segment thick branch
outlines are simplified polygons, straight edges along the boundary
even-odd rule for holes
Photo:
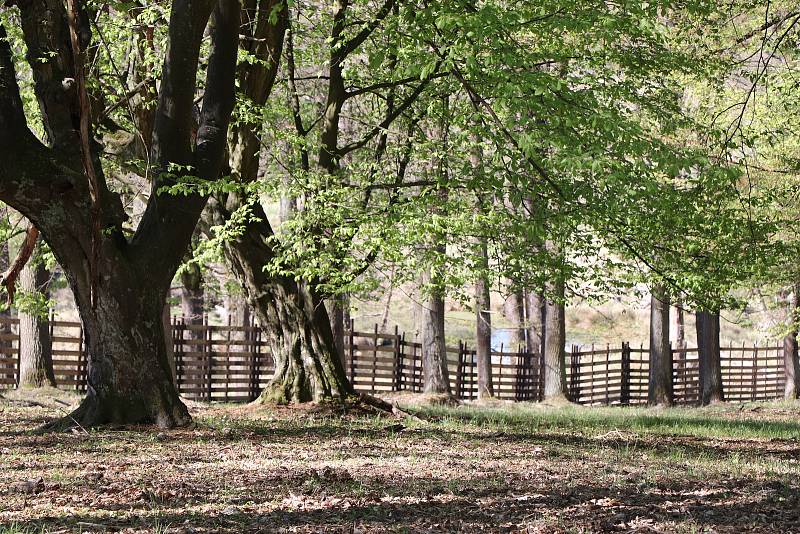
[[[79,33],[79,11],[75,0],[67,0],[68,11],[67,16],[69,25],[79,105],[80,125],[79,132],[82,164],[88,180],[91,205],[91,254],[89,258],[89,269],[91,293],[91,303],[94,308],[96,304],[96,292],[99,281],[99,272],[101,236],[99,193],[100,189],[98,178],[94,165],[90,143],[90,124],[91,110],[86,86],[84,60],[84,51],[81,45]]]
[[[170,16],[168,53],[164,64],[154,131],[153,151],[158,170],[152,184],[147,207],[132,241],[138,263],[157,276],[171,277],[178,265],[188,244],[207,197],[196,192],[185,195],[175,195],[160,190],[178,183],[171,166],[190,170],[182,172],[208,180],[218,179],[233,96],[236,44],[238,39],[239,5],[236,0],[221,0],[215,14],[215,27],[212,33],[212,47],[200,126],[197,132],[196,151],[192,150],[194,122],[194,101],[199,54],[203,33],[215,4],[212,0],[175,0]],[[220,68],[222,58],[231,65]],[[229,84],[230,88],[222,92],[219,86]]]
[[[6,286],[7,296],[7,300],[9,305],[13,302],[16,288],[16,283],[20,273],[31,257],[39,237],[39,231],[34,225],[29,224],[26,233],[25,239],[16,257],[10,266],[0,277],[0,285]]]
[[[19,88],[16,78],[12,54],[4,25],[0,25],[0,143],[6,146],[13,141],[18,139],[20,135],[30,136],[25,116]]]

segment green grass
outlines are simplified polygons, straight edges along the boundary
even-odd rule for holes
[[[776,420],[751,417],[746,410],[748,405],[726,405],[705,408],[681,407],[654,410],[642,407],[591,407],[571,406],[554,408],[523,403],[498,407],[484,407],[467,405],[456,408],[438,407],[427,407],[420,410],[420,415],[434,418],[450,428],[455,429],[465,426],[509,433],[534,434],[546,432],[595,436],[613,431],[650,435],[675,436],[690,436],[708,438],[769,439],[800,439],[800,424],[791,420]],[[787,411],[800,417],[800,405],[785,404]],[[768,406],[784,407],[784,403],[767,403]]]

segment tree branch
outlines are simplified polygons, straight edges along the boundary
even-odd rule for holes
[[[437,74],[439,63],[433,73],[422,81],[402,103],[391,113],[386,116],[382,122],[371,130],[358,141],[346,145],[339,150],[339,157],[343,156],[354,150],[361,148],[382,131],[386,129],[414,103],[433,78],[433,74]]]
[[[396,3],[396,0],[386,0],[378,12],[370,23],[351,39],[343,43],[339,51],[339,57],[344,58],[357,49],[372,33],[389,14]]]
[[[39,237],[39,231],[33,224],[29,224],[26,231],[26,237],[16,257],[10,266],[0,277],[0,285],[6,286],[7,296],[7,301],[9,305],[13,303],[16,286],[16,282],[21,271],[27,263],[32,255]]]

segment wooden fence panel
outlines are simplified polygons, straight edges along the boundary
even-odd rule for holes
[[[201,325],[188,325],[182,317],[172,319],[172,343],[176,364],[178,390],[188,398],[207,401],[244,402],[255,399],[274,373],[274,364],[261,330],[254,322],[243,326],[209,324],[207,316]],[[647,403],[647,383],[649,368],[649,349],[623,343],[621,347],[574,347],[567,353],[566,372],[569,397],[585,405],[642,404]],[[356,390],[374,393],[397,391],[421,392],[423,387],[421,344],[409,340],[395,328],[393,333],[380,333],[376,324],[371,332],[355,332],[352,323],[345,340],[345,371]],[[782,397],[785,382],[782,347],[730,346],[721,348],[723,384],[726,399],[732,401],[768,400]],[[541,401],[543,390],[542,355],[508,351],[502,348],[490,354],[495,396],[501,399],[520,401]],[[56,321],[50,318],[54,367],[58,386],[85,391],[87,354],[80,322]],[[477,397],[477,366],[475,350],[462,342],[458,347],[447,347],[451,392],[466,401]],[[673,348],[673,387],[676,404],[686,405],[698,403],[699,383],[697,348]],[[0,325],[12,333],[0,333],[0,388],[13,388],[18,380],[19,341],[16,317],[0,317]]]

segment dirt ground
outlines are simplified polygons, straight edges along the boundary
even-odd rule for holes
[[[754,405],[690,411],[682,410],[584,409],[493,406],[486,408],[436,408],[424,415],[429,422],[405,421],[356,409],[343,415],[319,408],[263,408],[191,405],[197,428],[170,432],[149,428],[104,429],[83,433],[38,435],[29,432],[66,409],[49,397],[0,401],[0,533],[45,532],[168,532],[173,533],[314,532],[800,532],[800,424],[800,407],[781,405]]]

